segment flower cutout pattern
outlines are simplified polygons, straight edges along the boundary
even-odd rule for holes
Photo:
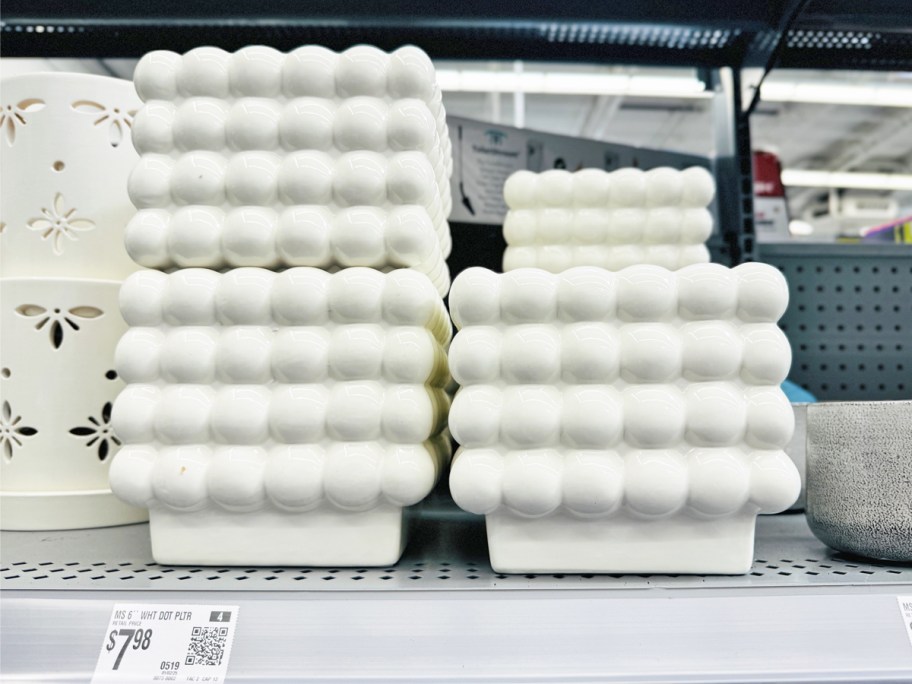
[[[75,427],[69,430],[69,434],[82,438],[87,438],[85,446],[89,448],[97,447],[98,458],[102,461],[106,460],[113,446],[120,446],[122,443],[114,433],[110,424],[112,411],[112,402],[106,402],[103,406],[99,417],[87,416],[89,425]]]
[[[64,339],[64,335],[68,328],[79,332],[80,326],[76,320],[89,320],[97,318],[103,315],[103,310],[90,306],[78,306],[65,311],[59,308],[50,309],[34,304],[25,304],[16,308],[16,312],[23,317],[36,318],[35,329],[40,331],[46,328],[49,332],[49,336],[52,346],[56,349],[60,348]]]
[[[17,127],[23,127],[27,125],[28,120],[26,115],[32,113],[39,111],[46,106],[43,100],[36,98],[28,98],[14,105],[10,104],[0,107],[0,135],[6,138],[8,145],[12,146],[15,142],[17,134]]]
[[[72,109],[78,112],[95,116],[94,125],[99,126],[106,125],[108,129],[108,138],[112,147],[118,147],[123,141],[126,129],[130,129],[137,110],[125,110],[119,107],[108,108],[101,104],[90,100],[78,100],[71,104]]]
[[[37,429],[22,424],[22,417],[13,413],[9,401],[3,401],[0,416],[0,443],[2,447],[4,459],[8,462],[12,460],[15,449],[23,447],[23,439],[32,437],[38,433]]]
[[[41,211],[44,216],[29,220],[27,224],[30,229],[41,234],[42,239],[51,241],[54,253],[58,255],[63,254],[63,237],[74,241],[78,239],[77,233],[92,230],[97,225],[89,219],[73,217],[77,209],[65,209],[64,198],[61,193],[57,193],[51,208],[42,208]]]

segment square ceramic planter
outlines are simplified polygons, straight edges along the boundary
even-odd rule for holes
[[[40,73],[3,79],[0,121],[0,277],[52,277],[120,280],[138,268],[127,255],[123,243],[124,227],[135,212],[127,194],[126,179],[138,159],[130,140],[133,117],[140,105],[130,81],[84,74]]]
[[[300,565],[384,565],[397,562],[404,546],[404,508],[426,497],[450,457],[445,417],[449,406],[446,350],[451,332],[444,304],[428,278],[413,270],[385,273],[357,267],[331,274],[312,268],[293,268],[279,274],[257,268],[239,268],[222,275],[205,269],[137,273],[125,282],[121,295],[122,314],[132,327],[118,345],[115,364],[128,386],[115,402],[113,424],[125,444],[110,473],[112,489],[127,502],[149,507],[153,554],[157,562],[179,564]]]
[[[707,210],[715,191],[714,177],[703,167],[693,167],[680,171],[665,166],[644,172],[633,167],[607,172],[597,169],[585,169],[572,173],[562,170],[550,170],[539,174],[520,170],[505,181],[504,196],[509,209],[504,224],[504,235],[507,245],[503,262],[504,271],[534,267],[557,273],[575,266],[596,266],[615,271],[637,264],[652,264],[674,270],[693,264],[709,262],[709,253],[705,243],[713,231],[712,214]]]
[[[108,468],[121,443],[111,426],[111,407],[122,385],[113,367],[114,348],[126,328],[118,310],[118,282],[51,278],[0,278],[0,346],[2,350],[0,377],[0,517],[3,529],[24,530],[87,528],[136,522],[146,519],[147,511],[125,505],[112,495],[108,483]]]
[[[139,212],[127,231],[127,246],[134,259],[145,266],[163,269],[178,267],[298,266],[395,268],[405,266],[422,269],[445,294],[447,284],[435,270],[443,269],[451,247],[449,232],[451,153],[440,93],[429,58],[418,48],[405,47],[388,54],[368,46],[357,46],[339,54],[311,45],[286,54],[257,45],[231,54],[215,48],[196,48],[182,56],[168,52],[151,52],[140,61],[135,72],[136,90],[146,103],[136,116],[134,142],[142,157],[129,180],[130,195]]]
[[[906,562],[912,561],[912,495],[909,490],[912,479],[912,401],[825,403],[808,405],[807,414],[807,519],[812,531],[824,543],[837,550],[877,559]]]
[[[520,269],[500,276],[484,269],[467,269],[455,280],[450,297],[452,317],[459,331],[450,348],[450,370],[461,387],[454,399],[448,425],[460,448],[451,467],[450,489],[459,507],[486,516],[492,567],[501,572],[744,573],[751,567],[755,515],[783,510],[795,501],[800,487],[798,472],[783,450],[794,428],[793,410],[779,386],[790,368],[789,342],[774,323],[787,307],[788,286],[776,268],[749,263],[730,270],[715,264],[700,264],[672,272],[656,266],[635,266],[616,273],[593,267],[577,267],[556,276],[539,269]]]

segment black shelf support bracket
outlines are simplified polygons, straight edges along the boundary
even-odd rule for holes
[[[732,266],[756,259],[756,244],[753,205],[753,182],[750,125],[749,114],[743,110],[741,99],[742,88],[739,69],[725,67],[710,71],[708,85],[714,94],[712,114],[716,148],[715,171],[717,182],[718,210],[720,234],[723,241],[723,253]]]

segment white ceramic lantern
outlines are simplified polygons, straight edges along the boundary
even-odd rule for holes
[[[0,165],[2,201],[0,205],[0,277],[57,277],[119,280],[139,268],[127,255],[123,243],[124,229],[135,212],[127,193],[127,178],[138,160],[130,135],[134,117],[141,104],[130,81],[91,75],[59,73],[38,73],[3,79],[0,118]]]
[[[0,371],[0,481],[0,516],[4,530],[62,529],[103,526],[145,520],[147,511],[127,506],[113,496],[108,485],[108,468],[121,443],[111,424],[113,402],[122,386],[114,367],[114,348],[126,328],[118,308],[119,282],[52,278],[0,278],[0,346],[3,350]]]
[[[53,529],[91,527],[133,522],[144,519],[147,513],[124,505],[110,493],[107,468],[120,443],[110,428],[111,407],[121,385],[114,370],[113,350],[125,327],[117,306],[118,281],[139,267],[129,259],[123,244],[124,229],[134,212],[127,193],[127,178],[138,157],[129,138],[134,117],[140,104],[129,81],[81,74],[43,73],[3,79],[0,117],[0,319],[3,327],[0,354],[0,524],[5,529]]]

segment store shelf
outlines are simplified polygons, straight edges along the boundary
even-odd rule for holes
[[[4,56],[36,56],[137,57],[150,50],[164,48],[181,51],[206,43],[233,50],[250,43],[266,43],[285,50],[310,42],[338,49],[363,41],[388,49],[408,42],[420,45],[437,58],[571,60],[593,62],[711,67],[732,66],[764,66],[800,1],[788,0],[760,3],[743,0],[705,0],[696,12],[689,3],[642,0],[638,2],[596,3],[568,0],[558,4],[541,0],[518,3],[495,3],[473,0],[456,3],[424,3],[419,10],[405,0],[368,0],[310,3],[304,13],[294,0],[267,0],[253,4],[231,0],[221,3],[216,17],[207,5],[166,0],[150,5],[114,0],[101,4],[74,0],[36,3],[23,0],[6,0],[2,24]],[[861,68],[902,70],[912,68],[912,37],[902,30],[907,10],[902,0],[871,0],[863,5],[845,0],[817,0],[806,3],[788,34],[779,66],[809,68]]]
[[[757,588],[800,588],[849,585],[873,586],[912,583],[912,567],[852,559],[831,551],[811,535],[802,515],[767,516],[759,518],[754,567],[748,575],[707,578],[703,576],[579,575],[505,575],[493,572],[488,562],[483,519],[451,509],[427,510],[414,521],[412,538],[403,560],[390,568],[203,568],[156,565],[152,560],[146,524],[82,531],[41,533],[3,532],[0,572],[4,590],[200,591],[380,591],[565,589],[618,590],[720,588],[746,590]]]
[[[339,49],[363,41],[388,49],[404,43],[416,43],[438,58],[569,59],[663,64],[673,59],[679,65],[719,66],[739,61],[756,33],[774,28],[782,8],[796,0],[765,4],[736,0],[708,0],[697,17],[686,4],[650,1],[603,4],[573,0],[559,4],[538,0],[522,3],[493,3],[474,0],[458,3],[426,3],[419,8],[401,0],[311,3],[303,13],[298,2],[271,0],[254,4],[232,1],[222,3],[218,15],[197,5],[169,0],[147,7],[120,0],[111,0],[103,5],[84,2],[48,2],[41,5],[10,0],[4,4],[4,55],[32,55],[137,56],[157,47],[182,51],[201,44],[213,44],[232,50],[250,43],[264,43],[288,50],[301,44],[316,43]]]
[[[439,497],[421,506],[412,522],[412,540],[401,562],[390,568],[230,568],[166,567],[152,561],[146,525],[69,532],[3,533],[0,537],[0,656],[3,681],[89,681],[114,603],[214,603],[239,605],[240,617],[228,681],[519,682],[561,681],[706,682],[912,681],[912,648],[895,597],[912,595],[912,567],[856,559],[831,551],[813,537],[800,513],[759,519],[755,563],[745,576],[502,575],[488,565],[483,520],[458,512]],[[709,68],[766,65],[798,0],[759,3],[742,0],[708,0],[695,12],[692,4],[659,0],[620,3],[562,2],[491,3],[479,1],[421,6],[421,16],[404,0],[310,3],[304,14],[296,1],[221,2],[217,18],[208,7],[169,0],[146,6],[119,0],[103,3],[6,1],[0,25],[3,56],[137,57],[152,49],[186,50],[205,43],[232,50],[251,43],[267,43],[285,51],[310,42],[338,49],[363,41],[388,50],[408,42],[420,45],[436,58],[568,60]],[[829,245],[758,245],[758,258],[778,265],[790,278],[793,307],[783,321],[794,346],[797,379],[827,398],[908,398],[912,380],[905,326],[912,315],[912,250],[893,246]],[[905,2],[872,0],[863,6],[847,0],[811,0],[789,31],[778,61],[779,67],[912,69],[912,41]],[[742,135],[719,167],[719,185],[730,189],[732,212],[722,222],[752,244],[749,128],[738,99],[732,99],[726,114]],[[457,266],[482,263],[478,249],[496,268],[503,248],[500,226],[473,227],[455,235]],[[899,292],[881,292],[885,272],[894,275]],[[882,363],[883,381],[870,379]],[[849,319],[834,316],[841,305]]]
[[[756,558],[751,574],[733,577],[560,575],[510,576],[493,573],[487,561],[482,521],[441,505],[426,505],[413,522],[413,539],[402,561],[392,568],[216,568],[162,567],[151,561],[146,525],[73,532],[7,533],[2,534],[2,656],[4,675],[10,680],[86,681],[91,673],[114,602],[239,604],[240,620],[228,681],[358,681],[636,681],[906,681],[912,677],[912,651],[895,596],[912,594],[912,567],[854,559],[831,551],[811,536],[801,513],[759,519]]]

